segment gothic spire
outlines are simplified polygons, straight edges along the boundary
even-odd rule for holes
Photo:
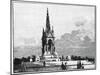
[[[50,30],[50,25],[49,14],[48,9],[47,7],[47,11],[46,22],[46,31],[49,32]]]

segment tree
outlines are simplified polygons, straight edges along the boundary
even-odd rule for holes
[[[28,56],[27,59],[28,63],[30,60],[30,56]]]
[[[92,40],[88,37],[90,36],[85,36],[84,39],[85,42],[90,42]]]
[[[18,65],[21,64],[21,59],[17,58],[15,58],[14,61],[14,65]]]
[[[33,54],[32,57],[33,62],[35,62],[36,58],[35,54],[34,56]]]
[[[61,57],[62,61],[64,60],[64,56],[62,54],[62,59]]]
[[[22,57],[21,61],[22,59],[22,62],[27,62],[27,59],[24,57]]]

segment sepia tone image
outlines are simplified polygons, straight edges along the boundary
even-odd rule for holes
[[[27,1],[19,1],[15,0],[17,1],[12,1],[11,6],[11,14],[12,20],[11,18],[12,34],[12,41],[13,39],[12,48],[12,73],[16,73],[14,74],[21,73],[34,73],[53,72],[65,72],[70,71],[89,70],[95,70],[96,68],[96,31],[95,15],[96,10],[95,6],[91,5],[81,5],[67,4],[47,3]]]

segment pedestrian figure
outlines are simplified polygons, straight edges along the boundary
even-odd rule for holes
[[[46,64],[44,60],[43,64],[44,68]]]
[[[77,69],[83,69],[83,66],[80,60],[77,65]]]
[[[24,62],[22,62],[21,65],[21,71],[24,72],[26,71],[26,66]]]
[[[81,67],[82,65],[82,69],[84,69],[84,66],[82,62]]]
[[[67,71],[67,62],[65,62],[65,65]]]
[[[62,61],[61,68],[63,70],[67,69],[66,68],[66,67],[63,63]]]

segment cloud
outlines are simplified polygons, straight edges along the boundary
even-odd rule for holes
[[[80,16],[82,17],[77,17],[73,19],[74,21],[75,27],[76,25],[76,30],[80,30],[80,33],[82,34],[78,35],[82,37],[82,39],[81,37],[82,41],[85,36],[89,36],[89,37],[93,42],[95,38],[95,21],[93,17],[84,16],[86,17],[84,17]]]
[[[15,47],[20,46],[30,46],[41,45],[40,42],[40,40],[37,40],[33,37],[26,38],[24,37],[19,37],[21,38],[17,38],[14,43],[14,45]]]
[[[61,36],[61,38],[56,40],[55,43],[56,47],[56,51],[57,51],[59,55],[65,55],[63,56],[70,55],[75,55],[86,56],[90,56],[95,57],[96,47],[95,49],[96,46],[95,45],[96,43],[91,40],[89,36],[85,35],[83,38],[84,40],[79,39],[81,38],[81,36],[77,36],[81,34],[80,30],[73,30],[72,33],[65,33],[65,34]]]
[[[37,55],[35,56],[40,55],[41,55],[41,47],[39,46],[22,46],[18,47],[14,47],[14,57],[19,57],[19,58],[23,57],[27,57],[33,55]]]
[[[75,19],[75,24],[77,27],[84,26],[87,22],[87,20],[83,17],[79,17]]]

